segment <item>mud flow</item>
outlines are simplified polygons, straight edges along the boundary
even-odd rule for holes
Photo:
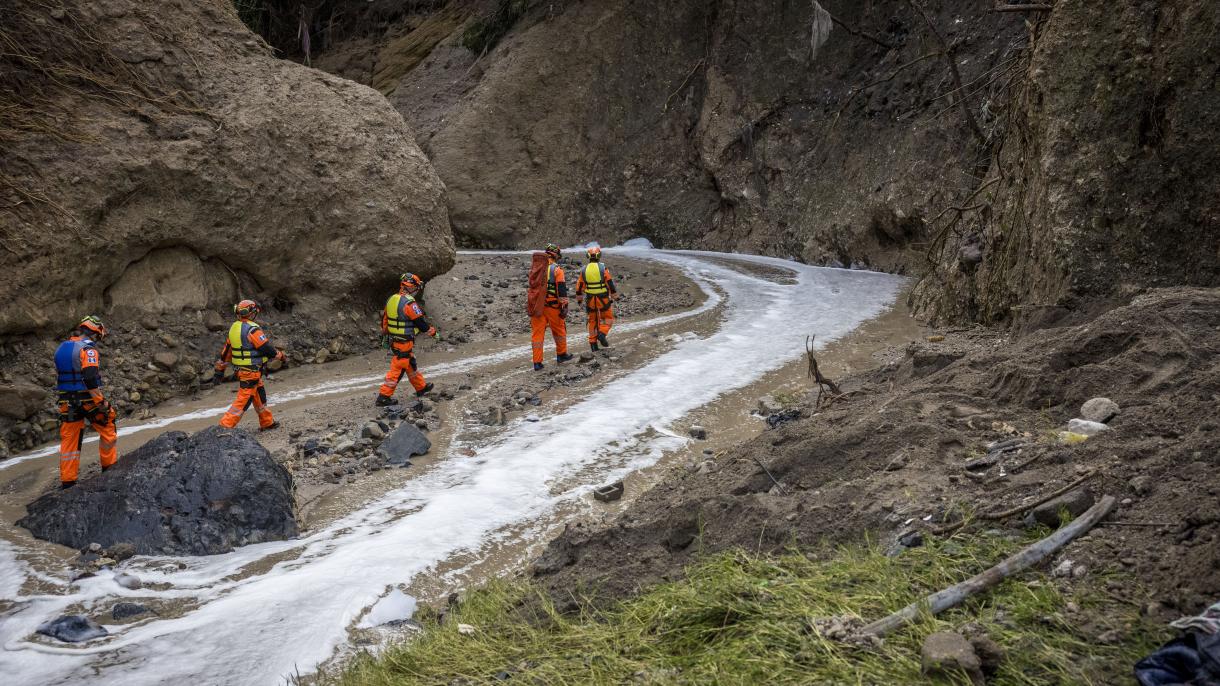
[[[53,484],[55,453],[51,446],[0,464],[0,590],[5,669],[23,683],[154,683],[177,677],[232,683],[265,683],[333,661],[394,631],[377,626],[413,602],[434,602],[455,589],[522,568],[563,525],[609,518],[674,469],[694,468],[702,457],[767,428],[756,410],[763,395],[777,400],[805,392],[805,336],[816,334],[824,372],[842,375],[871,360],[878,350],[919,333],[906,313],[892,307],[903,281],[889,275],[812,267],[774,259],[731,255],[610,249],[606,258],[626,296],[608,351],[589,352],[582,313],[570,317],[568,342],[580,359],[558,366],[548,339],[546,369],[534,373],[511,287],[529,260],[525,254],[464,254],[448,282],[429,288],[429,313],[441,326],[467,333],[462,345],[421,344],[419,369],[438,385],[420,421],[427,427],[433,449],[407,469],[345,469],[344,463],[312,465],[299,454],[302,440],[355,428],[380,415],[371,404],[385,367],[385,355],[375,353],[326,365],[285,371],[268,382],[273,410],[283,427],[258,437],[296,476],[303,536],[296,540],[247,546],[224,555],[198,558],[143,556],[73,582],[72,551],[38,541],[13,525],[30,499]],[[119,449],[127,451],[165,430],[191,431],[213,424],[232,397],[226,388],[160,407],[147,423],[124,425]],[[67,612],[93,615],[111,634],[79,646],[52,643],[33,633],[38,624]],[[132,621],[113,623],[108,610],[119,600],[137,601],[154,611]],[[590,497],[597,486],[624,481],[625,498],[606,505]],[[119,571],[141,580],[134,591],[116,583]]]

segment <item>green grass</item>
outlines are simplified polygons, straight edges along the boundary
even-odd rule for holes
[[[922,639],[931,632],[977,621],[1007,652],[1007,658],[989,684],[1108,684],[1129,682],[1132,664],[1166,638],[1164,629],[1142,622],[1135,608],[1112,601],[1099,590],[1102,578],[1065,596],[1046,579],[1031,573],[1007,582],[965,607],[934,618],[927,617],[872,648],[826,640],[813,627],[818,618],[848,615],[873,620],[921,596],[971,576],[1013,552],[1022,542],[979,536],[968,540],[934,543],[891,559],[872,547],[843,549],[816,556],[794,553],[772,558],[733,553],[716,555],[689,569],[685,579],[652,587],[636,597],[598,612],[575,615],[559,614],[544,595],[526,583],[497,581],[471,593],[442,625],[427,617],[419,637],[388,649],[379,657],[361,656],[327,682],[341,685],[501,683],[496,676],[527,684],[926,684],[918,668]],[[1064,614],[1065,603],[1072,600],[1095,622],[1099,617],[1121,631],[1120,643],[1099,646],[1091,639],[1103,629],[1077,630]],[[459,634],[458,623],[475,626],[474,635]]]

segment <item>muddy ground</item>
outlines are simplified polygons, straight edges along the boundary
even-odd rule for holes
[[[789,397],[803,416],[755,438],[719,451],[700,464],[673,472],[620,516],[605,523],[586,522],[569,527],[536,562],[533,572],[568,606],[576,592],[597,599],[620,598],[648,584],[675,577],[700,554],[735,547],[766,551],[872,540],[897,552],[899,535],[913,529],[923,532],[968,513],[996,512],[1031,502],[1078,479],[1094,498],[1113,494],[1121,503],[1106,523],[1070,546],[1049,565],[1074,570],[1058,580],[1066,585],[1091,575],[1114,575],[1106,587],[1115,595],[1165,617],[1200,611],[1220,596],[1220,426],[1215,409],[1220,396],[1220,290],[1170,289],[1149,292],[1082,325],[1035,331],[1013,340],[994,330],[946,331],[944,340],[914,343],[874,369],[839,380],[845,395],[817,409],[806,392]],[[1075,446],[1062,444],[1058,434],[1088,399],[1109,396],[1122,408],[1107,430]],[[1025,526],[1019,516],[969,527],[1005,536]],[[1024,445],[987,466],[986,445],[1019,438]],[[1096,628],[1099,637],[1123,628],[1107,625],[1104,617],[1074,617]]]
[[[121,418],[148,419],[155,405],[174,398],[195,397],[210,388],[214,365],[233,314],[216,309],[134,318],[104,317],[111,332],[101,347],[105,392]],[[445,338],[443,346],[421,341],[421,349],[460,349],[463,344],[498,339],[530,330],[523,303],[529,255],[461,255],[453,270],[426,283],[424,299],[429,315]],[[0,340],[0,460],[58,437],[58,427],[52,393],[55,378],[52,358],[59,339],[24,336]],[[295,313],[287,305],[267,298],[259,320],[276,346],[285,350],[291,367],[328,363],[378,349],[380,310],[338,312],[329,320]],[[606,257],[624,295],[616,310],[624,320],[690,307],[702,297],[697,288],[663,265]],[[573,303],[570,325],[574,347],[581,343],[585,317]],[[569,259],[565,263],[573,288],[579,263]]]

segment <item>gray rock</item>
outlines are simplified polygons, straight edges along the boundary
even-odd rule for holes
[[[89,618],[82,615],[66,615],[40,625],[36,632],[66,642],[81,642],[108,635],[108,631]]]
[[[964,674],[974,684],[983,684],[984,680],[981,661],[969,641],[959,634],[952,632],[936,632],[928,636],[924,641],[921,651],[921,671],[925,676],[959,678]]]
[[[540,422],[540,416],[536,414],[530,414],[525,417],[526,422]]]
[[[213,310],[206,310],[203,314],[203,324],[208,331],[220,331],[226,329],[231,324],[220,314]]]
[[[120,573],[115,575],[114,580],[118,585],[129,590],[137,590],[143,587],[142,581],[133,575],[125,573]]]
[[[708,436],[708,431],[705,427],[698,425],[693,425],[689,428],[688,432],[691,437],[698,440],[706,440]]]
[[[356,441],[349,438],[344,438],[337,443],[334,447],[334,453],[341,454],[350,452],[356,448]]]
[[[112,609],[111,616],[114,620],[121,620],[151,612],[151,610],[145,606],[137,603],[129,602],[119,602],[114,605]]]
[[[1108,425],[1103,423],[1076,418],[1069,420],[1067,427],[1068,431],[1088,436],[1093,436],[1109,429]]]
[[[107,552],[108,556],[120,562],[133,557],[136,553],[135,548],[132,544],[125,542],[120,542],[109,547]]]
[[[971,637],[970,643],[981,663],[982,672],[987,675],[992,675],[997,671],[1006,657],[1006,650],[985,634]]]
[[[417,426],[404,422],[387,437],[377,448],[377,452],[386,459],[387,464],[394,465],[401,465],[409,462],[410,457],[427,454],[431,447],[431,442],[420,430]]]
[[[885,467],[885,471],[896,471],[904,468],[909,464],[909,459],[906,453],[900,451],[891,457],[891,458]]]
[[[385,432],[379,424],[375,422],[369,422],[363,426],[360,434],[362,438],[381,439],[385,437]]]
[[[1025,522],[1030,526],[1041,524],[1054,528],[1060,526],[1060,510],[1064,509],[1073,517],[1077,517],[1094,505],[1094,497],[1088,489],[1076,489],[1034,508],[1026,517]]]
[[[248,432],[214,426],[190,436],[182,432],[167,432],[122,457],[114,468],[77,484],[75,488],[48,493],[27,506],[28,515],[17,523],[39,538],[79,549],[93,540],[107,546],[128,542],[138,554],[218,555],[245,544],[296,537],[297,533],[292,477]]]
[[[153,362],[159,368],[167,371],[173,369],[178,363],[179,357],[176,353],[169,351],[162,350],[153,355]]]
[[[25,383],[0,385],[0,416],[18,420],[22,420],[32,416],[48,403],[48,393],[40,387]]]
[[[1153,489],[1153,482],[1150,476],[1144,475],[1134,477],[1130,480],[1129,484],[1131,488],[1136,494],[1141,496],[1149,494]]]
[[[1097,397],[1087,401],[1081,406],[1080,415],[1083,419],[1094,422],[1103,423],[1107,423],[1121,412],[1118,404],[1109,398],[1101,397]]]
[[[579,353],[579,363],[585,363],[592,362],[594,358],[593,352],[586,352],[588,351]]]

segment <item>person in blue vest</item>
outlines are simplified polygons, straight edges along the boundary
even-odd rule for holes
[[[99,437],[99,459],[102,471],[106,471],[117,463],[117,446],[116,412],[105,399],[101,389],[100,358],[97,347],[107,334],[105,325],[96,316],[87,316],[79,323],[68,339],[58,346],[54,358],[57,374],[57,387],[61,443],[60,448],[60,472],[61,488],[69,488],[77,482],[85,422],[87,419]]]
[[[257,413],[260,430],[265,431],[279,427],[267,405],[266,391],[262,379],[262,365],[271,360],[285,361],[284,353],[272,346],[265,332],[253,319],[262,310],[254,300],[245,299],[235,305],[234,311],[238,318],[230,327],[219,358],[215,364],[214,382],[218,383],[223,379],[225,370],[230,363],[234,366],[239,388],[234,402],[221,418],[220,425],[227,428],[236,427],[247,409],[253,405]]]
[[[375,406],[387,406],[395,403],[393,396],[400,381],[405,376],[413,387],[416,395],[421,396],[432,390],[434,385],[426,380],[420,372],[413,352],[415,336],[421,332],[439,341],[440,336],[436,328],[428,323],[416,299],[423,287],[423,281],[411,272],[400,275],[400,291],[389,297],[382,314],[381,331],[389,345],[392,356],[390,369],[386,375],[375,402]]]

